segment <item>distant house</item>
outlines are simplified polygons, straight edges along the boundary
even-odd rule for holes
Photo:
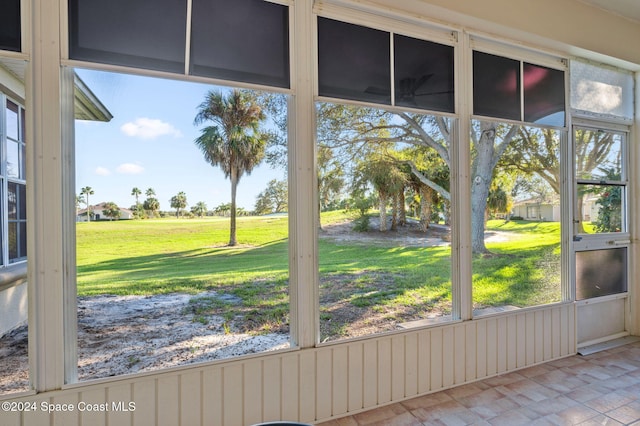
[[[548,221],[560,221],[560,204],[559,200],[550,200],[541,201],[538,199],[528,199],[514,203],[511,216],[521,217],[525,220]]]
[[[515,202],[510,216],[522,217],[525,220],[550,221],[560,221],[560,203],[558,199],[542,201],[535,199],[529,199]],[[597,202],[600,196],[593,196],[584,197],[582,204],[582,221],[589,222],[597,218],[600,210],[600,206]]]
[[[103,210],[106,208],[106,202],[102,202],[91,206],[89,210],[91,213],[91,221],[110,220],[110,218],[104,214]],[[119,220],[134,219],[134,214],[132,210],[120,207],[119,206],[121,214]],[[78,210],[76,217],[77,222],[87,222],[87,208]]]

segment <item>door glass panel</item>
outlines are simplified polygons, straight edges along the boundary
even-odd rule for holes
[[[625,133],[591,128],[583,128],[577,127],[574,131],[574,157],[576,185],[576,234],[587,234],[617,232],[626,232],[625,214],[626,184],[623,156]]]
[[[577,300],[603,296],[613,294],[622,293],[627,291],[627,248],[623,248],[596,250],[576,252],[576,296]]]
[[[623,134],[609,131],[581,128],[577,128],[574,135],[575,145],[575,154],[576,178],[582,180],[588,180],[599,181],[603,180],[612,181],[618,181],[622,180],[621,172],[622,170],[622,148]]]
[[[625,231],[623,216],[623,195],[624,187],[615,185],[580,185],[579,183],[577,194],[578,211],[580,219],[578,233],[592,234],[599,233],[621,232]]]

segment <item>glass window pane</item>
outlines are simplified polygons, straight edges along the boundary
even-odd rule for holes
[[[596,250],[576,252],[576,299],[578,300],[620,293],[627,291],[627,248],[623,248]]]
[[[0,8],[2,12],[0,15],[0,50],[21,51],[21,27],[20,4],[20,0],[3,0],[0,4]]]
[[[22,220],[26,220],[26,185],[22,184],[17,184],[18,196],[18,219]]]
[[[472,161],[470,166],[472,179],[471,196],[473,269],[473,299],[474,315],[483,315],[502,311],[557,302],[561,300],[561,201],[560,148],[561,132],[557,130],[483,121],[472,121],[471,145]],[[493,158],[498,146],[507,145],[496,165]]]
[[[180,73],[184,73],[184,65],[186,34],[186,20],[187,4],[186,0],[69,0],[70,58],[75,59]]]
[[[24,107],[20,109],[21,115],[21,120],[20,118],[21,128],[20,141],[25,142],[26,140],[26,119]]]
[[[9,181],[8,186],[8,210],[7,214],[9,219],[12,220],[18,219],[18,199],[17,184]]]
[[[21,143],[19,146],[19,150],[20,160],[19,165],[20,169],[19,174],[20,179],[26,179],[26,149],[25,145]]]
[[[8,222],[8,244],[9,260],[10,262],[15,259],[19,256],[18,245],[19,238],[18,233],[18,222]]]
[[[575,128],[574,138],[576,178],[580,180],[607,181],[620,181],[624,179],[622,167],[622,154],[624,135],[616,132],[582,128]]]
[[[626,227],[624,222],[623,213],[624,186],[606,185],[589,185],[579,184],[577,188],[577,202],[579,222],[577,232],[589,234],[597,233],[626,232]]]
[[[524,121],[541,125],[545,125],[563,127],[565,124],[565,99],[564,72],[562,71],[540,66],[524,63],[523,68],[524,102]]]
[[[605,67],[572,60],[570,66],[571,97],[570,101],[571,107],[577,110],[597,114],[601,114],[630,119],[634,117],[634,83],[633,74]]]
[[[77,218],[76,231],[78,314],[78,376],[81,380],[162,369],[172,366],[228,358],[289,347],[289,280],[287,184],[287,96],[176,80],[77,69],[78,74],[101,100],[107,98],[114,111],[123,112],[110,122],[75,121]],[[223,171],[231,166],[239,178],[234,210],[232,204],[231,183]],[[223,135],[218,118],[235,129],[241,147]],[[121,211],[119,220],[114,206],[105,206],[104,202],[114,202]],[[113,332],[104,340],[105,322]],[[117,316],[110,308],[117,304],[121,308]],[[113,221],[104,211],[114,210]],[[232,161],[238,153],[245,161]],[[166,173],[170,170],[180,170],[179,175]]]
[[[318,188],[320,197],[320,214],[321,228],[319,241],[320,295],[320,341],[331,341],[432,324],[452,319],[451,273],[450,170],[446,156],[429,146],[427,140],[447,141],[455,121],[444,117],[411,113],[401,114],[380,109],[321,102],[317,107]],[[406,158],[412,158],[412,168],[407,165]]]
[[[6,163],[8,177],[16,178],[20,178],[20,144],[7,139],[7,165]]]
[[[15,104],[13,102],[7,101],[6,114],[6,133],[8,137],[18,141],[19,137],[18,132],[19,127],[18,118],[18,113],[19,107]]]
[[[394,41],[395,105],[402,106],[448,112],[454,112],[454,47],[394,34]]]
[[[26,258],[27,254],[27,223],[22,220],[19,224],[19,250],[18,257],[22,259]]]
[[[194,0],[193,5],[191,49],[191,74],[281,87],[289,87],[289,64],[288,7],[260,0]]]
[[[318,17],[318,58],[319,92],[320,96],[387,104],[391,104],[390,39],[390,34],[387,32],[325,18]]]
[[[473,113],[477,115],[516,120],[521,120],[520,89],[520,62],[515,60],[480,52],[473,51]]]

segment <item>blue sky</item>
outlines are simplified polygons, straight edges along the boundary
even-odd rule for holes
[[[132,187],[139,187],[143,192],[140,202],[145,198],[144,192],[149,188],[154,188],[162,210],[171,211],[169,199],[182,190],[186,193],[189,207],[203,200],[210,209],[230,201],[230,184],[219,168],[215,168],[205,161],[203,155],[193,142],[199,135],[201,126],[197,127],[192,123],[198,107],[208,90],[223,88],[203,84],[77,69],[77,73],[114,116],[110,123],[76,121],[76,193],[86,186],[93,188],[95,194],[89,198],[91,205],[112,200],[122,207],[127,208],[135,204],[135,198],[131,194]],[[252,211],[257,196],[271,179],[285,179],[285,170],[275,169],[264,163],[247,176],[243,176],[240,181],[237,194],[238,206]]]

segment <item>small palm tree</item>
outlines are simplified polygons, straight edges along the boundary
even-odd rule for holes
[[[86,198],[84,198],[86,206],[87,216],[87,220],[89,223],[91,214],[90,213],[89,197],[90,195],[94,195],[94,190],[89,186],[87,186],[82,188],[80,194],[85,196],[84,197]]]
[[[154,197],[149,197],[144,201],[143,206],[144,210],[148,211],[150,216],[151,217],[155,217],[156,215],[157,210],[159,210],[160,206],[159,200]]]
[[[171,207],[176,209],[176,217],[179,218],[181,209],[184,209],[187,205],[187,199],[186,194],[182,191],[170,199],[170,205]]]
[[[205,127],[195,142],[203,153],[206,161],[215,167],[219,166],[225,175],[231,182],[231,209],[229,246],[237,245],[236,232],[236,195],[238,182],[245,173],[250,174],[254,167],[261,163],[265,155],[267,136],[259,130],[260,123],[266,118],[253,93],[249,91],[235,89],[226,95],[219,91],[210,91],[206,96],[205,101],[200,104],[199,109],[194,121],[196,125],[211,121],[213,125]]]
[[[206,213],[207,211],[207,207],[205,202],[201,201],[199,202],[198,202],[191,208],[191,212],[195,215],[199,217],[203,217]]]

